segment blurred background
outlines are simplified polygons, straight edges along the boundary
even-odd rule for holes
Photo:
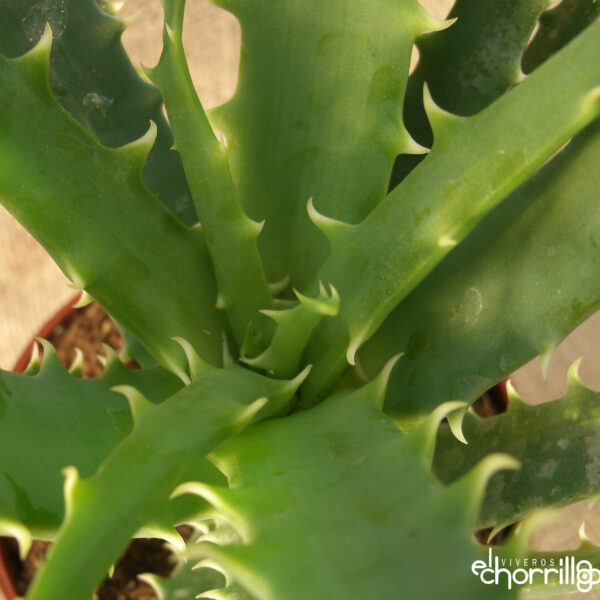
[[[0,206],[0,368],[11,369],[18,356],[44,322],[74,295],[66,279],[41,247]],[[236,85],[240,40],[240,28],[234,17],[204,0],[188,0],[184,41],[193,78],[202,103],[207,109],[221,104],[233,94]],[[513,384],[528,402],[539,403],[560,397],[566,390],[566,371],[572,362],[583,356],[580,375],[588,386],[600,391],[600,311],[570,335],[552,355],[546,380],[542,376],[538,358],[513,375]],[[123,41],[135,65],[153,66],[157,62],[161,48],[162,26],[162,11],[160,0],[127,0],[121,11],[122,16],[140,11],[133,25],[125,32]],[[559,524],[540,535],[536,544],[559,549],[570,549],[578,546],[577,529],[583,517],[589,520],[587,531],[593,539],[600,542],[600,517],[591,518],[585,502],[563,510]],[[444,18],[451,4],[446,0],[421,0],[436,17]],[[586,598],[600,597],[597,593],[586,594]]]

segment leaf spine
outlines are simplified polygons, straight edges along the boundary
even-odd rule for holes
[[[32,536],[28,528],[16,521],[7,519],[0,518],[0,534],[4,536],[16,538],[19,550],[19,556],[22,561],[24,561],[31,547],[32,541]]]
[[[84,356],[82,351],[79,347],[75,347],[75,356],[68,370],[69,374],[75,377],[82,377],[83,358]]]
[[[64,478],[64,487],[63,487],[65,506],[65,520],[69,519],[72,513],[75,499],[74,500],[75,488],[81,479],[77,467],[71,465],[63,468],[61,471]]]
[[[398,353],[388,360],[378,375],[369,383],[365,387],[374,392],[374,396],[372,399],[380,409],[383,409],[388,385],[391,374],[395,366],[403,355],[403,353]]]
[[[278,281],[268,284],[272,296],[275,297],[279,295],[288,287],[290,280],[290,276],[288,273],[285,277]]]
[[[187,358],[191,381],[195,381],[199,379],[203,373],[213,370],[198,354],[190,342],[180,337],[171,338],[178,343],[182,348]]]
[[[314,205],[313,197],[310,197],[307,203],[307,211],[310,219],[321,231],[325,235],[332,246],[338,244],[353,231],[354,227],[353,225],[328,217],[318,212]]]
[[[142,417],[145,414],[152,410],[154,406],[140,391],[133,387],[128,385],[122,385],[111,388],[112,391],[124,395],[128,401],[132,415],[135,426]]]
[[[406,443],[418,454],[424,459],[428,467],[431,467],[433,459],[439,425],[444,418],[453,411],[467,406],[466,402],[458,401],[451,401],[443,403],[437,407],[413,430],[406,434]]]
[[[467,406],[466,405],[451,412],[447,415],[448,423],[451,431],[456,439],[465,445],[469,444],[465,437],[462,428],[464,417],[467,410]]]
[[[423,101],[426,114],[433,132],[434,142],[434,146],[436,141],[448,135],[451,129],[455,128],[459,124],[465,120],[465,118],[451,113],[443,109],[436,103],[431,94],[428,84],[425,82],[423,92]]]
[[[82,290],[82,293],[77,302],[73,304],[73,308],[83,308],[91,304],[94,300],[92,296],[84,290]]]

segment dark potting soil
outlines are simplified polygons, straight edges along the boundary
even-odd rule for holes
[[[93,303],[84,308],[76,310],[48,336],[65,366],[70,367],[76,355],[75,347],[80,348],[83,353],[82,373],[84,377],[96,377],[102,374],[103,366],[96,356],[105,354],[102,344],[107,344],[118,351],[122,345],[122,339],[114,323],[97,303]],[[151,587],[135,578],[138,574],[150,572],[168,577],[173,568],[170,558],[170,552],[161,539],[138,539],[132,541],[124,555],[116,565],[112,577],[106,578],[92,600],[157,600],[157,595]],[[9,562],[8,567],[13,578],[17,593],[24,596],[35,574],[43,562],[51,542],[34,541],[31,549],[24,562],[19,559],[17,543],[11,538],[1,538]],[[191,530],[187,528],[179,528],[184,538],[189,537]]]

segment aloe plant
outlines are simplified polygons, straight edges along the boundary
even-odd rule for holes
[[[101,377],[87,380],[63,367],[49,343],[23,374],[0,372],[0,533],[16,536],[25,555],[33,537],[56,542],[26,597],[32,600],[87,600],[133,536],[157,536],[171,543],[177,567],[170,579],[146,576],[163,600],[189,598],[280,600],[370,598],[493,598],[560,593],[574,586],[557,578],[516,587],[483,585],[470,566],[488,555],[472,532],[522,522],[499,552],[504,558],[553,556],[531,552],[526,544],[541,511],[600,493],[598,394],[583,386],[573,367],[567,396],[546,406],[528,407],[512,391],[507,413],[483,420],[470,407],[480,394],[539,353],[547,361],[555,345],[599,306],[600,212],[600,4],[595,0],[565,0],[550,8],[550,0],[457,0],[446,21],[437,21],[414,0],[219,0],[242,24],[242,54],[237,92],[228,103],[206,114],[194,91],[182,43],[184,0],[164,0],[163,53],[157,66],[136,73],[119,43],[128,22],[116,16],[116,7],[100,0],[0,0],[0,202],[40,241],[71,281],[115,318],[142,370],[132,373],[113,352]],[[600,554],[588,541],[576,553],[596,565]],[[186,546],[174,527],[191,523],[197,532]],[[421,51],[417,69],[408,74],[413,44]]]

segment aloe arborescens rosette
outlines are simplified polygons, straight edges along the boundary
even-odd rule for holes
[[[73,283],[102,304],[122,327],[128,348],[145,368],[132,373],[112,354],[102,377],[88,380],[64,369],[49,344],[24,374],[0,373],[0,532],[16,536],[24,553],[33,537],[56,540],[28,595],[31,600],[88,599],[133,535],[162,537],[172,544],[178,565],[170,579],[147,576],[163,599],[190,598],[285,600],[368,598],[514,597],[519,590],[481,584],[469,566],[484,553],[471,536],[476,527],[498,527],[526,519],[500,551],[505,557],[534,555],[527,547],[531,518],[540,507],[558,506],[599,493],[597,395],[584,387],[573,368],[567,397],[544,407],[528,407],[513,396],[506,414],[483,421],[468,408],[478,395],[538,353],[544,357],[600,304],[600,214],[596,208],[600,184],[600,4],[594,0],[565,0],[549,9],[549,0],[458,0],[446,21],[436,21],[414,0],[221,0],[242,24],[242,57],[237,91],[230,101],[207,115],[195,94],[182,47],[184,0],[167,0],[161,61],[140,79],[119,45],[126,24],[108,3],[91,0],[0,1],[0,202],[38,238]],[[563,582],[551,579],[542,590],[529,585],[528,594],[563,591]],[[186,546],[174,528],[185,522],[197,532]],[[412,45],[420,47],[420,64],[408,75]],[[578,553],[600,563],[597,549],[584,543]]]

